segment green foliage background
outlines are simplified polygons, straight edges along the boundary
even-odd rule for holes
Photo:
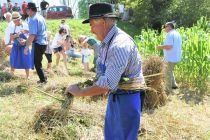
[[[111,0],[80,0],[78,4],[79,5],[78,9],[79,7],[79,17],[82,18],[87,18],[88,16],[88,11],[89,5],[97,2],[108,2]]]
[[[180,27],[178,30],[182,36],[183,42],[183,59],[181,63],[177,66],[176,72],[179,78],[178,78],[184,85],[188,85],[192,87],[195,87],[198,91],[202,93],[207,92],[208,87],[207,82],[209,81],[210,71],[210,65],[209,61],[210,53],[210,36],[209,27],[207,19],[203,17],[198,21],[196,25],[190,28],[186,28]],[[141,55],[145,58],[149,57],[151,55],[157,55],[162,56],[162,52],[155,49],[155,46],[162,44],[165,36],[165,33],[158,34],[155,30],[148,29],[144,29],[141,31],[136,27],[134,25],[127,22],[118,22],[118,26],[134,38],[138,46]],[[83,19],[77,20],[67,19],[66,21],[70,28],[74,39],[77,40],[79,35],[93,35],[90,31],[90,26],[87,24],[82,24]],[[50,32],[51,30],[53,37],[56,32],[58,32],[60,20],[47,20],[47,27]],[[0,31],[3,32],[7,23],[3,22],[1,24]]]
[[[190,27],[194,25],[192,24],[196,24],[197,20],[199,20],[201,16],[206,16],[210,21],[210,0],[115,0],[117,1],[116,10],[118,10],[118,6],[120,2],[123,2],[127,9],[131,7],[133,8],[134,12],[134,16],[131,21],[139,28],[143,29],[146,28],[152,28],[156,29],[158,27],[156,26],[161,27],[165,22],[170,21],[175,21],[179,27],[183,26],[186,27]],[[87,18],[88,16],[88,5],[97,2],[110,2],[110,0],[80,0],[79,3],[79,17],[82,18]]]

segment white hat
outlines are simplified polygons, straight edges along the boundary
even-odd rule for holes
[[[20,19],[21,19],[21,16],[19,12],[13,12],[12,14],[12,18],[13,20]]]
[[[4,13],[4,18],[5,18],[8,16],[6,15],[10,15],[11,18],[12,16],[13,15],[9,12],[5,12],[7,13]]]
[[[21,19],[21,16],[19,12],[13,12],[12,15],[12,20]]]

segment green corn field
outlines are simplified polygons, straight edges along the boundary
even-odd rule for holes
[[[204,95],[208,90],[208,83],[210,80],[210,29],[209,24],[207,20],[207,18],[202,17],[197,23],[197,24],[190,28],[181,28],[177,29],[181,35],[182,37],[182,60],[177,66],[175,71],[176,75],[176,76],[183,86],[188,86],[195,89],[199,94]],[[146,58],[151,55],[157,55],[162,56],[162,52],[155,49],[156,46],[163,44],[164,39],[165,35],[166,34],[162,32],[159,36],[154,30],[143,30],[140,35],[135,37],[135,40],[138,46],[138,48],[141,54],[144,58]]]

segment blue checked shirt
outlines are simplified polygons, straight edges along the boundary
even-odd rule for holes
[[[98,79],[96,83],[96,85],[100,87],[107,88],[113,91],[117,89],[118,88],[118,84],[120,80],[122,75],[131,78],[139,78],[142,85],[143,83],[144,85],[144,80],[142,72],[142,64],[139,52],[135,43],[131,37],[126,33],[120,29],[115,26],[113,26],[101,44],[100,52],[99,57],[97,61],[98,66],[100,63],[105,64],[106,68],[104,73],[99,69],[97,69]]]

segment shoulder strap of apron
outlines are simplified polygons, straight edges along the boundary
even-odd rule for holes
[[[107,51],[105,56],[104,63],[105,64],[107,57],[107,55],[110,45],[113,41],[113,40],[117,33],[115,32],[113,36],[111,38],[108,44],[108,46]]]

